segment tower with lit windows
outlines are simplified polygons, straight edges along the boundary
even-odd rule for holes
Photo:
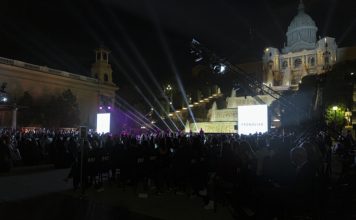
[[[92,65],[91,72],[91,76],[96,79],[97,79],[98,87],[98,99],[97,103],[98,107],[98,112],[110,112],[112,109],[114,103],[114,99],[115,95],[108,93],[101,89],[100,88],[113,85],[114,84],[112,80],[112,70],[111,66],[109,62],[109,58],[110,50],[107,49],[103,47],[101,47],[95,50],[95,61]]]
[[[100,83],[105,83],[112,84],[112,69],[110,64],[109,63],[109,56],[110,52],[109,50],[104,48],[105,47],[101,47],[95,50],[95,63],[92,64],[91,72],[91,76],[94,78],[98,79]]]

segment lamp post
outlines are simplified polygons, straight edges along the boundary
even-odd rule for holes
[[[168,106],[167,108],[167,112],[169,112],[171,108],[171,107],[173,104],[173,88],[169,83],[164,89],[165,96],[167,97],[168,101],[167,106]]]
[[[170,84],[168,84],[166,88],[166,93],[169,98],[170,103],[172,100],[172,88]]]
[[[7,92],[6,93],[5,89],[7,85],[7,83],[5,82],[3,82],[0,89],[0,104],[4,104],[8,103],[9,99]]]
[[[336,126],[337,128],[336,123],[336,113],[338,109],[338,106],[333,106],[332,108],[334,111],[334,128],[336,132]]]

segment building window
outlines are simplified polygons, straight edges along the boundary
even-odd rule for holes
[[[96,60],[100,60],[100,53],[97,53],[96,56]]]
[[[272,53],[270,51],[269,56],[272,57]]]
[[[273,61],[269,61],[268,64],[269,71],[270,70],[274,69],[273,68]]]
[[[329,63],[329,56],[326,56],[324,60],[325,61],[325,65],[328,65]]]
[[[96,72],[94,75],[95,80],[96,79],[98,79],[98,74]]]
[[[107,82],[108,80],[108,75],[106,74],[104,74],[104,81]]]
[[[298,58],[294,60],[294,68],[299,68],[301,66],[302,62],[303,61],[299,58]]]
[[[284,60],[282,63],[282,69],[286,69],[288,66],[288,61]]]
[[[324,62],[325,66],[328,66],[330,61],[330,57],[331,55],[329,51],[327,51],[323,53],[324,57]]]
[[[310,67],[311,66],[315,66],[315,58],[314,57],[310,57],[309,60]]]
[[[103,60],[107,60],[107,54],[105,53],[103,53]]]

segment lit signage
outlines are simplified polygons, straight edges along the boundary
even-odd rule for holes
[[[97,127],[96,129],[97,133],[109,133],[110,131],[110,113],[98,113],[97,116]]]
[[[260,133],[258,132],[264,133],[268,131],[268,120],[267,105],[251,105],[249,106],[238,106],[238,133],[247,135],[249,134]]]

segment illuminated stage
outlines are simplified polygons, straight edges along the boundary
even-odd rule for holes
[[[269,105],[273,102],[273,98],[267,95],[259,95],[258,99],[263,101],[266,104],[260,104],[256,98],[250,96],[236,97],[236,91],[232,90],[231,96],[226,98],[227,104],[227,108],[223,109],[217,109],[217,106],[215,102],[210,110],[208,111],[207,122],[187,123],[185,127],[185,132],[191,132],[198,133],[202,129],[206,133],[233,133],[246,134],[258,132],[262,132],[263,133],[268,131],[268,118],[267,109]]]

